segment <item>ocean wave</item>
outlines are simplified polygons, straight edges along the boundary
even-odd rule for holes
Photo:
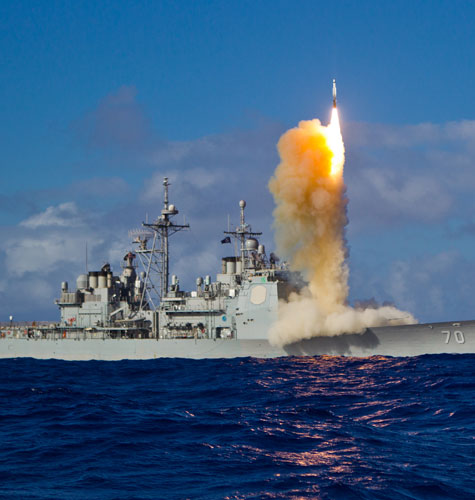
[[[176,498],[231,499],[266,498],[379,499],[474,498],[475,372],[474,355],[441,355],[412,358],[375,358],[362,359],[324,356],[303,358],[206,360],[169,359],[146,361],[96,362],[70,362],[23,359],[1,360],[0,493],[1,498],[136,499]]]

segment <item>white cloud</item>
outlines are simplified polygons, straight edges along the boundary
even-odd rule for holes
[[[354,176],[349,190],[351,195],[350,202],[357,215],[371,220],[370,221],[383,223],[389,220],[396,221],[406,220],[419,221],[428,221],[439,220],[447,215],[452,205],[452,199],[446,187],[438,180],[417,175],[399,174],[393,170],[385,169],[368,168],[362,170],[358,177]]]
[[[475,120],[464,120],[457,122],[450,122],[445,125],[444,129],[449,139],[456,141],[465,141],[473,147],[475,144]]]
[[[216,245],[211,244],[195,253],[194,251],[193,255],[184,255],[175,262],[173,268],[173,274],[176,274],[180,280],[180,284],[185,284],[189,286],[194,286],[196,277],[202,276],[211,275],[214,281],[218,272],[220,272],[220,262],[216,252]]]
[[[401,126],[380,124],[357,123],[347,124],[345,140],[347,152],[347,162],[345,166],[345,177],[350,200],[350,223],[353,231],[360,232],[390,223],[397,224],[443,222],[456,215],[464,217],[474,209],[471,194],[475,185],[475,121],[463,121],[458,123],[405,125]]]
[[[144,200],[151,201],[153,200],[158,201],[163,201],[163,178],[168,177],[170,185],[173,185],[173,198],[176,199],[181,196],[193,196],[197,198],[200,196],[199,192],[216,185],[218,190],[220,185],[224,182],[226,175],[224,172],[213,168],[206,169],[202,168],[191,168],[189,169],[183,169],[179,171],[173,170],[160,172],[156,172],[151,178],[146,180],[143,194]]]
[[[36,214],[21,222],[20,225],[28,228],[35,229],[41,227],[49,227],[53,226],[66,227],[78,227],[83,225],[83,221],[80,215],[77,207],[74,202],[66,202],[55,206],[50,206],[44,211],[38,214]]]
[[[448,250],[432,255],[410,259],[394,261],[390,270],[387,281],[387,289],[392,298],[398,305],[418,311],[427,320],[434,318],[440,320],[444,319],[449,320],[458,318],[450,316],[467,307],[471,301],[472,293],[468,293],[471,281],[469,269],[473,271],[473,264],[467,262],[458,251]],[[457,283],[457,290],[454,295],[453,283]],[[454,308],[454,297],[460,303]]]
[[[466,146],[470,147],[475,145],[475,120],[464,120],[457,122],[449,122],[442,124],[425,123],[404,125],[377,124],[357,122],[346,124],[344,131],[347,139],[354,147],[385,148],[395,149],[406,148],[411,148],[422,145],[432,145],[436,147],[440,147],[452,142],[464,142]]]
[[[260,162],[277,161],[276,152],[276,145],[280,135],[283,131],[281,124],[269,123],[260,123],[258,128],[245,131],[235,131],[231,133],[216,134],[189,141],[157,141],[154,150],[149,156],[150,165],[161,168],[174,168],[178,166],[209,168],[222,168],[228,170],[236,168],[247,170],[246,166],[252,167]]]
[[[33,272],[43,276],[66,263],[75,265],[85,261],[85,243],[87,239],[87,234],[83,232],[75,234],[71,232],[65,233],[50,232],[33,236],[23,234],[7,239],[4,246],[6,268],[9,275],[21,277]],[[95,247],[101,245],[103,241],[95,239],[89,243],[89,250],[93,251]]]

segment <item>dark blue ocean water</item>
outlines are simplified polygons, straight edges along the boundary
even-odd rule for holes
[[[0,360],[0,497],[30,499],[172,499],[189,498],[212,499],[276,498],[369,499],[475,499],[475,355],[441,355],[412,358],[386,358],[352,359],[336,357],[295,358],[267,360],[244,359],[224,360],[169,360],[106,362],[77,362],[22,360]]]

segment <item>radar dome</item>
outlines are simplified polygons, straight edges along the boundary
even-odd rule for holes
[[[253,238],[250,238],[246,240],[246,249],[249,250],[254,250],[254,251],[258,249],[258,243],[257,239]]]
[[[88,288],[88,277],[86,274],[82,274],[78,276],[76,281],[77,289],[79,290]]]
[[[245,200],[241,200],[239,203],[240,208],[245,208],[246,206],[246,202]]]

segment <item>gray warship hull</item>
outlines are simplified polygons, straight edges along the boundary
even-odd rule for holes
[[[272,346],[266,339],[130,339],[69,338],[44,339],[5,337],[0,340],[0,358],[16,358],[27,357],[39,359],[86,360],[115,360],[132,359],[141,360],[163,358],[188,358],[192,359],[249,357],[262,358],[273,358],[285,356],[309,356],[324,355],[366,357],[373,356],[391,356],[398,357],[448,353],[455,354],[475,353],[475,320],[456,323],[452,322],[372,328],[368,329],[362,334],[350,334],[331,337],[317,337],[281,347]]]

